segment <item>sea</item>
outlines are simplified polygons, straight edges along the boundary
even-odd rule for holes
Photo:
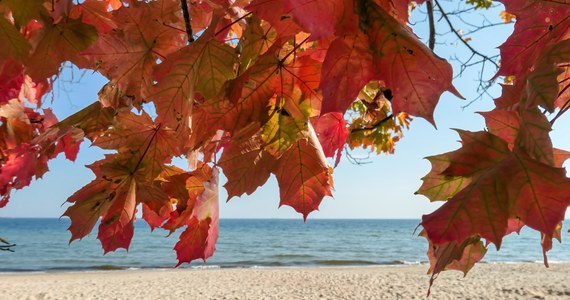
[[[196,260],[190,264],[183,264],[178,268],[253,268],[276,267],[335,267],[426,264],[427,241],[418,236],[420,229],[416,229],[420,220],[356,220],[334,219],[310,219],[305,223],[300,219],[221,219],[220,232],[215,254],[205,262]],[[69,244],[70,233],[66,230],[69,225],[69,219],[46,219],[0,218],[0,236],[15,244],[14,252],[0,251],[0,273],[112,270],[161,269],[173,268],[177,264],[176,255],[172,249],[177,240],[179,231],[168,237],[168,232],[158,229],[152,232],[146,223],[138,220],[135,224],[135,233],[129,251],[120,250],[104,255],[95,231],[83,239]],[[498,253],[491,244],[484,263],[512,263],[531,262],[542,263],[543,259],[540,243],[540,233],[524,228],[519,236],[515,234],[506,237]],[[549,252],[549,263],[570,262],[570,242],[561,243],[555,242],[553,250]],[[564,228],[563,239],[568,236]]]

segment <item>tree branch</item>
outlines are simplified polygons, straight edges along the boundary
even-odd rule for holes
[[[188,5],[187,4],[187,0],[180,0],[183,14],[186,31],[188,38],[188,42],[190,43],[194,41],[193,32],[191,25],[191,21],[189,13]]]
[[[431,0],[430,0],[426,2],[427,8],[427,12],[429,20],[429,48],[433,51],[435,47],[435,34],[436,36],[435,25],[433,7]]]
[[[350,134],[351,133],[362,131],[366,131],[373,130],[378,128],[385,122],[393,118],[393,116],[391,113],[384,118],[372,126],[371,127],[357,128],[350,130]]]

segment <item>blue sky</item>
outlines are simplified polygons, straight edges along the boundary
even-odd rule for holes
[[[414,193],[421,184],[420,178],[430,170],[430,164],[424,157],[453,150],[459,147],[458,136],[451,128],[458,128],[466,130],[480,130],[484,128],[484,119],[474,112],[492,110],[493,104],[489,97],[474,102],[466,108],[461,107],[477,97],[476,87],[479,68],[475,67],[470,69],[454,81],[455,86],[467,100],[461,100],[447,92],[443,95],[435,113],[437,130],[423,119],[416,118],[402,140],[397,145],[395,155],[371,156],[369,165],[353,165],[344,158],[334,172],[335,187],[334,198],[325,198],[320,207],[320,211],[312,213],[309,218],[417,218],[436,209],[440,204],[429,202],[424,196],[415,196]],[[92,180],[95,176],[83,166],[103,157],[102,152],[94,147],[90,147],[85,141],[76,162],[70,162],[60,157],[50,162],[50,171],[40,180],[34,181],[30,187],[13,193],[11,202],[0,211],[0,217],[60,217],[68,205],[62,205],[71,194]],[[96,100],[97,92],[106,80],[97,74],[68,69],[55,84],[53,96],[44,100],[46,105],[53,106],[55,114],[61,119]],[[225,190],[220,188],[220,213],[222,218],[296,218],[302,221],[302,217],[289,207],[278,208],[279,192],[273,176],[268,183],[251,196],[233,199],[227,203]],[[499,26],[473,34],[471,44],[485,53],[498,53],[497,47],[505,40],[512,30],[512,26]],[[437,40],[446,44],[436,46],[436,51],[440,56],[448,59],[456,55],[465,57],[469,54],[451,33],[444,36],[438,36]],[[568,117],[563,117],[557,123],[552,135],[555,146],[570,150],[570,142],[558,128],[568,127]],[[419,22],[413,27],[420,37],[427,37],[427,23]],[[499,22],[499,8],[482,12],[493,22]],[[440,33],[449,30],[441,21],[438,25]],[[481,17],[477,12],[471,21],[481,23]],[[496,87],[490,90],[494,96],[500,95],[500,89]],[[458,66],[451,61],[456,75]],[[490,78],[493,73],[487,73],[483,78]],[[352,155],[359,156],[365,152],[356,152]],[[415,19],[422,22],[422,16]],[[64,79],[74,81],[64,83]],[[222,177],[221,186],[226,181]]]

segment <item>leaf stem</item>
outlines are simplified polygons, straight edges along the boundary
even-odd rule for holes
[[[242,16],[228,24],[219,30],[215,32],[214,36],[215,36],[223,32],[227,29],[245,18],[246,18],[252,14],[253,13],[249,12],[248,13]]]
[[[288,57],[297,51],[299,47],[305,43],[309,38],[311,36],[307,36],[303,41],[298,44],[296,44],[292,50],[279,61],[282,65]]]

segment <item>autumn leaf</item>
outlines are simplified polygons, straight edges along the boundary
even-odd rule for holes
[[[203,36],[195,42],[183,48],[179,51],[171,55],[155,69],[154,76],[158,82],[153,88],[151,97],[157,107],[157,112],[160,117],[156,120],[170,124],[174,129],[178,123],[185,127],[189,126],[189,119],[192,113],[192,104],[195,93],[201,93],[203,97],[210,98],[219,92],[225,82],[234,77],[233,65],[235,61],[234,51],[231,47],[216,40]]]
[[[228,192],[228,200],[235,196],[240,196],[245,193],[250,196],[255,190],[266,182],[272,172],[276,167],[276,159],[269,153],[262,148],[262,143],[259,136],[255,135],[248,140],[238,144],[232,144],[225,149],[220,158],[218,164],[222,167],[224,174],[228,180],[224,186]]]
[[[239,42],[238,48],[241,52],[239,56],[240,60],[240,71],[246,70],[255,63],[255,61],[269,49],[275,41],[276,36],[275,31],[267,22],[262,22],[257,16],[253,15],[246,20],[248,25]]]
[[[189,8],[189,12],[191,23],[192,28],[196,33],[205,29],[211,24],[213,17],[213,9],[207,1],[198,1],[196,2],[190,2]]]
[[[22,85],[25,80],[25,75],[23,71],[23,66],[19,64],[15,61],[10,59],[11,60],[6,60],[2,63],[0,63],[0,89],[3,93],[0,93],[0,104],[3,105],[9,102],[9,101],[18,97],[20,93]]]
[[[262,19],[268,21],[276,31],[279,37],[289,37],[301,31],[301,26],[295,22],[293,22],[291,14],[286,8],[287,4],[286,1],[274,0],[252,0],[250,4],[245,7],[246,9]]]
[[[190,263],[192,260],[201,258],[205,261],[209,257],[213,255],[215,249],[215,245],[218,237],[219,225],[218,178],[218,173],[217,169],[213,169],[212,176],[209,180],[203,182],[202,185],[204,190],[198,197],[189,222],[185,231],[181,234],[179,242],[175,245],[174,249],[177,253],[178,265],[185,263]]]
[[[139,101],[143,98],[147,98],[150,94],[150,89],[153,83],[153,69],[157,63],[157,59],[163,59],[184,45],[185,35],[170,24],[163,13],[165,9],[157,2],[152,2],[145,4],[135,2],[130,7],[124,6],[113,12],[113,18],[116,24],[121,24],[121,26],[111,31],[101,34],[96,44],[82,52],[83,56],[89,60],[89,64],[79,64],[80,68],[95,65],[97,70],[110,79],[112,85],[116,85],[121,95],[129,95]]]
[[[570,152],[561,149],[555,148],[553,148],[553,150],[554,166],[557,167],[562,168],[566,160],[570,158]]]
[[[310,51],[305,51],[303,55],[297,55],[290,64],[283,64],[278,71],[280,75],[275,87],[277,99],[280,103],[276,103],[276,107],[281,107],[285,109],[289,115],[296,119],[307,122],[308,118],[319,116],[321,112],[321,108],[323,100],[321,95],[318,91],[321,72],[321,62],[313,58]],[[291,51],[295,55],[295,49]]]
[[[460,95],[451,83],[452,75],[451,66],[444,60],[438,57],[426,46],[422,43],[406,28],[391,17],[382,9],[369,0],[364,6],[364,10],[360,11],[361,19],[367,20],[363,25],[366,29],[366,33],[370,40],[370,45],[373,55],[373,65],[377,73],[377,78],[383,80],[387,86],[392,88],[394,98],[392,105],[394,113],[406,112],[412,115],[420,116],[434,124],[433,112],[441,94],[445,91],[449,91],[461,98]]]
[[[519,218],[524,224],[546,234],[552,233],[557,223],[564,218],[564,209],[570,200],[561,192],[553,192],[556,186],[569,186],[570,182],[566,177],[564,170],[546,165],[531,158],[523,152],[518,151],[512,152],[506,152],[502,160],[497,161],[494,165],[476,175],[470,184],[431,214],[423,216],[422,224],[430,240],[437,244],[452,242],[462,243],[469,236],[478,235],[494,243],[499,249],[503,237],[507,232],[508,219],[515,217]],[[465,150],[465,154],[475,152],[476,148]],[[461,226],[457,224],[468,224],[468,226]]]
[[[505,141],[492,134],[481,132],[473,132],[458,130],[462,143],[462,147],[458,150],[449,153],[449,166],[441,172],[442,175],[457,176],[470,176],[494,166],[508,155],[509,150]]]
[[[299,25],[307,32],[311,32],[311,39],[318,40],[333,34],[336,26],[340,23],[345,13],[350,12],[353,7],[346,7],[344,0],[323,0],[319,1],[305,0],[284,0],[284,10],[290,14]]]
[[[80,62],[82,58],[80,53],[96,42],[98,38],[97,30],[92,26],[82,23],[80,20],[68,18],[61,21],[60,23],[45,27],[42,34],[36,44],[34,44],[34,49],[26,63],[26,69],[28,73],[34,81],[39,82],[58,73],[60,64],[65,61]]]
[[[293,145],[298,140],[303,136],[303,134],[307,129],[308,123],[307,119],[292,118],[284,108],[280,109],[276,109],[272,114],[272,116],[263,127],[261,137],[264,147],[268,153],[276,157],[279,157]]]
[[[320,117],[313,122],[316,134],[323,149],[323,151],[326,157],[334,157],[336,154],[335,163],[335,168],[340,161],[341,156],[344,145],[345,145],[348,134],[347,124],[343,116],[339,113],[331,113],[320,115]]]
[[[552,234],[547,234],[541,233],[541,243],[543,250],[543,254],[544,266],[549,267],[548,259],[547,256],[547,252],[551,250],[553,245],[552,242],[553,239],[557,239],[559,243],[560,241],[561,243],[561,236],[562,222],[557,225]]]
[[[8,7],[12,12],[15,21],[18,25],[18,27],[27,25],[29,21],[35,19],[40,19],[48,15],[48,11],[43,5],[45,1],[43,0],[31,0],[27,1],[11,0],[4,0],[1,5]]]
[[[115,112],[109,108],[103,108],[99,102],[95,102],[88,106],[49,128],[45,132],[34,139],[33,142],[42,145],[42,147],[46,147],[46,145],[58,140],[71,133],[75,137],[77,142],[84,137],[78,134],[77,129],[81,130],[84,136],[94,142],[105,131],[113,124]]]
[[[426,231],[430,240],[437,244],[442,244],[452,242],[461,243],[469,236],[478,235],[495,244],[498,249],[506,233],[509,203],[508,192],[506,186],[508,181],[496,171],[486,173],[482,175],[452,197],[437,210],[429,215],[424,215],[422,219],[422,225]],[[499,170],[509,167],[513,163],[510,159]]]
[[[515,75],[522,78],[531,71],[533,64],[537,61],[541,54],[543,49],[565,38],[567,29],[570,23],[570,8],[565,2],[547,1],[538,1],[526,0],[522,1],[512,0],[502,0],[507,12],[515,16],[516,20],[514,31],[504,44],[499,47],[502,59],[501,66],[497,74],[502,76]]]
[[[409,13],[413,7],[414,4],[409,1],[405,0],[392,0],[390,1],[374,0],[374,3],[383,9],[404,26],[408,26],[408,21]],[[413,1],[419,5],[426,1],[422,0],[420,1]]]
[[[540,58],[533,67],[526,80],[526,90],[527,98],[524,104],[529,108],[539,105],[545,108],[552,113],[556,106],[558,99],[564,99],[564,94],[569,85],[565,83],[569,77],[566,63],[570,62],[570,40],[565,40],[551,46],[543,50]]]
[[[179,242],[175,245],[174,250],[177,252],[178,266],[184,263],[189,263],[193,260],[205,257],[206,246],[210,224],[211,220],[208,219],[199,221],[197,218],[193,217],[188,223],[187,227],[184,232],[180,235]]]
[[[298,212],[302,214],[306,221],[308,214],[317,209],[320,203],[325,196],[332,196],[331,191],[333,187],[331,176],[332,170],[326,161],[324,154],[312,125],[309,124],[308,136],[304,139],[301,139],[294,145],[279,159],[277,169],[275,173],[278,183],[280,191],[280,205],[287,205],[292,207]]]
[[[111,252],[119,248],[123,248],[128,250],[134,233],[134,226],[136,202],[136,182],[132,180],[121,183],[129,187],[119,187],[118,191],[111,205],[102,218],[99,227],[99,232],[97,237],[101,242],[105,253]]]
[[[117,28],[117,25],[113,19],[113,14],[108,9],[108,5],[105,1],[93,0],[87,0],[73,6],[69,14],[71,18],[81,18],[83,23],[91,25],[95,27],[100,34],[109,32],[112,30]],[[115,9],[119,7],[113,8]]]
[[[559,89],[559,84],[557,78],[563,71],[553,65],[547,65],[548,67],[539,69],[534,72],[532,72],[527,80],[527,105],[530,107],[540,105],[545,108],[550,112],[553,112],[555,108],[555,101],[558,97]]]
[[[369,50],[369,43],[367,37],[361,33],[335,39],[330,46],[323,64],[320,85],[323,95],[323,104],[322,113],[333,112],[344,112],[356,98],[361,89],[365,85],[375,77],[375,71],[372,65],[373,57]]]
[[[147,223],[150,227],[152,231],[157,228],[162,226],[169,217],[172,211],[172,207],[170,205],[166,205],[161,208],[158,213],[151,208],[147,204],[142,204],[142,217]]]
[[[24,37],[8,20],[3,17],[0,17],[0,44],[4,45],[6,46],[0,47],[0,54],[2,57],[11,58],[19,62],[23,62],[28,56],[32,48],[28,41]]]
[[[174,174],[172,174],[165,178],[161,185],[170,198],[176,202],[176,209],[172,211],[167,221],[162,227],[163,228],[168,230],[172,233],[179,228],[188,224],[192,218],[194,209],[198,198],[205,190],[204,183],[212,178],[212,169],[206,165],[200,165],[196,170],[189,172],[178,171]]]
[[[102,165],[106,163],[113,163],[115,156],[107,156],[105,160],[97,162],[88,166],[98,177],[68,198],[67,201],[74,204],[66,209],[63,215],[70,218],[71,223],[68,229],[71,233],[70,243],[74,240],[81,239],[91,232],[96,223],[101,216],[105,215],[115,199],[119,196],[126,196],[124,189],[124,185],[118,186],[123,181],[125,174],[118,173],[110,174],[103,174]]]
[[[153,122],[149,115],[145,113],[138,115],[128,112],[117,114],[114,125],[102,135],[95,140],[93,144],[104,149],[117,149],[120,153],[124,153],[130,158],[129,163],[134,165],[133,173],[139,169],[144,169],[149,183],[162,172],[164,162],[168,164],[175,153],[181,154],[181,146],[173,130],[161,124]]]
[[[42,176],[37,171],[40,167],[45,168],[44,172],[47,171],[47,160],[42,161],[36,156],[36,152],[32,149],[30,144],[22,144],[10,149],[2,149],[2,171],[0,174],[0,193],[2,197],[0,200],[0,208],[5,206],[8,202],[10,198],[10,193],[12,189],[20,189],[30,184],[33,176],[39,175],[38,178]]]
[[[537,160],[549,165],[554,165],[554,162],[552,148],[552,143],[549,134],[551,130],[551,124],[543,114],[536,108],[529,110],[525,110],[520,113],[521,121],[517,142],[517,145],[523,149],[532,157]]]
[[[271,100],[276,93],[275,88],[278,79],[277,75],[279,70],[279,59],[275,56],[279,51],[278,44],[274,44],[252,67],[236,78],[227,82],[224,89],[219,94],[196,107],[196,117],[192,121],[193,134],[190,139],[191,148],[196,148],[200,146],[215,134],[216,130],[221,129],[233,134],[242,129],[254,124],[260,126],[266,123],[270,117]]]
[[[474,236],[467,239],[460,244],[453,242],[447,243],[443,245],[434,245],[429,239],[424,230],[419,234],[427,239],[428,239],[428,249],[427,254],[430,264],[430,268],[428,272],[432,274],[430,280],[430,286],[428,290],[428,297],[429,295],[434,281],[441,272],[445,270],[457,270],[463,272],[464,277],[474,265],[481,260],[486,253],[487,250],[480,237]]]
[[[450,153],[445,154],[436,155],[425,158],[430,162],[432,167],[429,173],[422,178],[423,183],[415,194],[420,194],[425,196],[432,201],[438,201],[447,200],[455,195],[469,184],[471,180],[468,177],[444,175],[442,173],[449,168],[450,162]]]
[[[509,149],[512,149],[514,145],[518,135],[521,121],[519,113],[516,111],[497,109],[495,109],[489,112],[482,112],[480,113],[485,119],[487,127],[490,133],[497,136],[506,141],[509,146]]]
[[[139,184],[144,182],[137,183],[136,194],[137,195],[136,199],[137,203],[141,203],[142,205],[143,218],[151,228],[153,231],[156,227],[160,227],[169,217],[173,209],[173,204],[166,192],[162,188],[157,178],[152,184]]]

